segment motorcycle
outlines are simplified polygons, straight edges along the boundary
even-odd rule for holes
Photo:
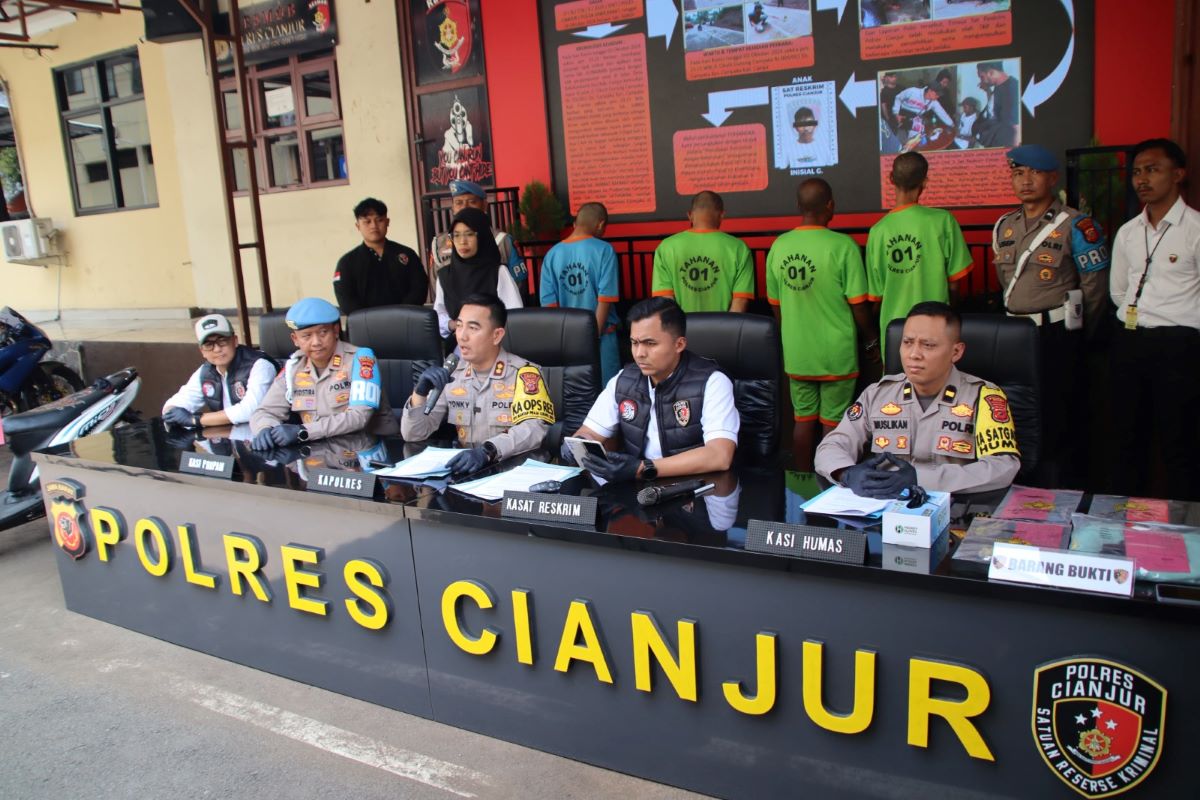
[[[0,310],[0,417],[22,412],[56,400],[84,388],[84,383],[76,373],[65,365],[55,361],[42,361],[51,346],[51,341],[41,329],[7,306]]]
[[[33,409],[5,416],[0,422],[0,442],[7,442],[14,457],[10,468],[7,488],[0,493],[0,530],[32,520],[44,513],[38,470],[30,454],[35,450],[64,445],[80,437],[108,430],[126,415],[142,384],[135,368],[130,367],[97,380],[89,387]]]

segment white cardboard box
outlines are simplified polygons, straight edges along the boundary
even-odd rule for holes
[[[929,491],[927,503],[917,508],[908,508],[905,500],[894,501],[884,509],[882,519],[882,543],[925,548],[929,548],[950,525],[950,494],[946,492]]]

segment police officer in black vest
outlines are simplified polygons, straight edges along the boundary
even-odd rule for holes
[[[607,384],[575,436],[601,441],[610,449],[606,460],[585,456],[582,466],[605,480],[618,481],[697,474],[728,469],[734,457],[740,424],[730,379],[719,371],[715,361],[687,352],[686,317],[679,305],[671,298],[655,297],[638,302],[628,313],[633,360]],[[566,444],[561,455],[566,463],[574,463]]]
[[[178,392],[164,403],[162,417],[167,424],[193,428],[247,423],[276,375],[278,365],[263,352],[241,345],[228,319],[220,314],[209,314],[196,322],[195,331],[201,354],[206,363],[196,370]]]

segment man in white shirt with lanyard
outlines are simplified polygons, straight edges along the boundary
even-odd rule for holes
[[[1182,200],[1180,188],[1186,176],[1186,155],[1179,145],[1167,139],[1151,139],[1136,145],[1131,175],[1133,186],[1144,206],[1142,213],[1122,226],[1114,239],[1110,287],[1119,326],[1112,352],[1112,413],[1117,436],[1112,491],[1122,494],[1145,495],[1152,464],[1142,462],[1155,446],[1165,466],[1167,496],[1175,500],[1200,500],[1200,485],[1192,461],[1198,442],[1194,412],[1200,401],[1200,214]]]

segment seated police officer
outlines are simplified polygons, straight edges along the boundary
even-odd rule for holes
[[[290,307],[285,321],[292,330],[291,338],[298,351],[291,356],[250,419],[254,449],[267,450],[363,430],[380,435],[394,434],[398,426],[382,388],[376,360],[371,349],[341,342],[339,309],[321,298],[305,298]]]
[[[687,352],[686,315],[673,299],[655,296],[635,304],[628,314],[633,364],[628,364],[608,382],[576,435],[607,444],[620,436],[615,452],[609,452],[605,461],[588,455],[581,464],[596,476],[612,481],[668,477],[726,470],[732,464],[741,422],[734,404],[732,384],[713,360]],[[561,454],[565,463],[574,463],[565,443]]]
[[[998,387],[955,368],[966,347],[960,339],[961,318],[949,305],[939,302],[924,302],[913,306],[906,319],[899,349],[904,373],[885,376],[867,389],[846,411],[839,425],[821,441],[814,460],[817,473],[842,484],[864,497],[893,498],[912,486],[947,492],[976,492],[1008,487],[1021,467],[1007,395]],[[868,447],[870,456],[860,461]]]
[[[491,463],[540,447],[550,425],[555,421],[555,411],[539,366],[504,350],[500,344],[504,337],[508,311],[496,294],[478,293],[465,297],[454,330],[461,358],[452,374],[442,365],[431,367],[422,372],[401,416],[401,432],[406,441],[422,441],[432,436],[445,420],[456,427],[459,443],[467,449],[453,457],[448,465],[456,476],[474,472]],[[424,413],[430,391],[439,390],[431,411]]]
[[[211,314],[198,319],[194,329],[204,362],[163,406],[162,417],[166,423],[187,428],[196,428],[247,423],[266,393],[277,370],[275,362],[264,353],[240,344],[228,319],[220,314]]]

